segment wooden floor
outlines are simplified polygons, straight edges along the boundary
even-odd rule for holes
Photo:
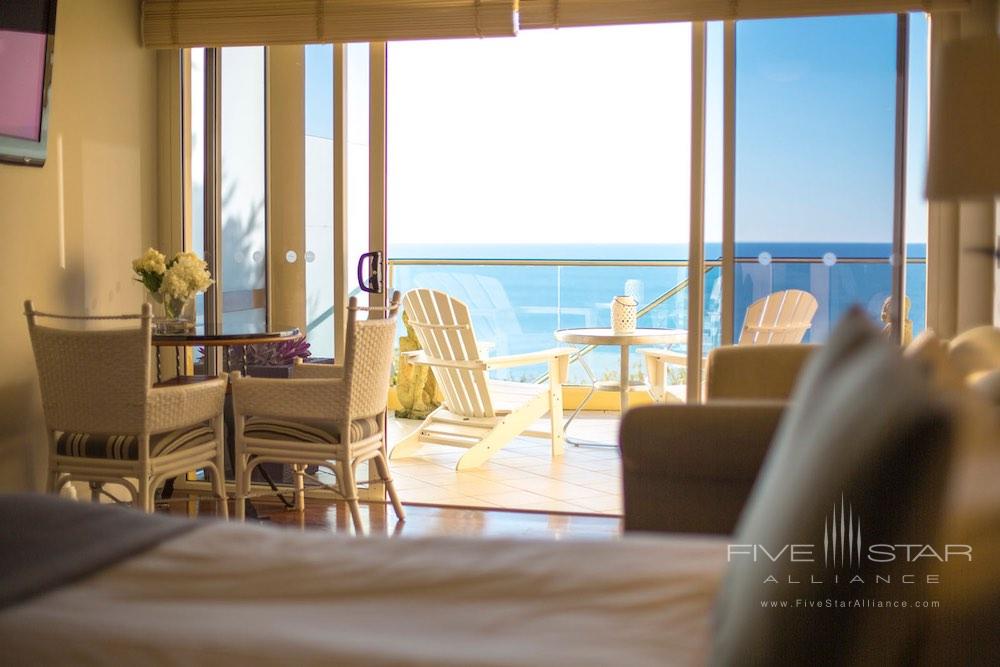
[[[431,506],[406,504],[407,520],[398,523],[390,506],[379,503],[363,504],[361,509],[366,535],[398,535],[406,537],[445,536],[528,538],[533,539],[617,539],[621,534],[621,520],[616,517],[592,516],[526,511],[511,511]],[[343,502],[307,499],[306,511],[301,513],[285,509],[277,500],[254,499],[253,504],[259,523],[292,528],[325,530],[353,534],[349,510]],[[158,511],[185,516],[213,516],[216,504],[210,499],[192,497],[178,497],[158,505]]]

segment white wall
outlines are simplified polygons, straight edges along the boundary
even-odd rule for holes
[[[58,5],[49,138],[49,157],[44,169],[0,165],[0,492],[41,486],[45,462],[44,432],[35,369],[23,316],[22,300],[32,298],[40,310],[94,314],[136,311],[144,298],[140,287],[131,280],[130,260],[154,241],[156,228],[157,156],[156,52],[142,48],[139,42],[139,3],[135,0],[65,0]]]

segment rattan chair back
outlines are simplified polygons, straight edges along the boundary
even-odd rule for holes
[[[358,306],[356,296],[349,300],[344,376],[348,397],[348,419],[355,420],[376,417],[380,418],[386,409],[393,358],[393,348],[397,331],[397,318],[400,300],[400,292],[394,292],[386,309],[371,309]],[[369,311],[368,319],[359,319],[359,311]],[[372,317],[377,312],[384,312],[384,317]]]
[[[91,317],[58,315],[36,311],[31,301],[25,301],[25,312],[38,373],[45,418],[50,430],[75,432],[136,433],[144,431],[147,394],[151,386],[150,356],[151,350],[151,307],[145,303],[140,314]],[[91,328],[111,320],[138,323],[138,327],[102,329]],[[38,324],[37,319],[58,320],[62,327]]]

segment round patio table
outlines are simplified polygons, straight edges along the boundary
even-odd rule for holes
[[[576,359],[584,369],[591,382],[591,389],[566,422],[565,427],[568,427],[598,390],[619,392],[620,411],[623,416],[629,405],[629,392],[650,390],[649,385],[643,381],[629,381],[630,346],[639,345],[665,345],[686,343],[688,331],[681,329],[651,328],[638,328],[630,333],[616,333],[612,328],[573,328],[556,330],[554,336],[560,342],[579,345],[602,346],[619,346],[620,374],[619,381],[602,381],[597,379],[581,353]],[[576,446],[585,445],[615,446],[613,443],[598,443],[571,438],[567,435],[566,441]]]

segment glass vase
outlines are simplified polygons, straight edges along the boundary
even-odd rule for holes
[[[186,333],[194,329],[195,321],[195,297],[181,298],[171,297],[158,294],[151,294],[151,300],[154,306],[154,315],[153,324],[155,334],[181,334]]]

